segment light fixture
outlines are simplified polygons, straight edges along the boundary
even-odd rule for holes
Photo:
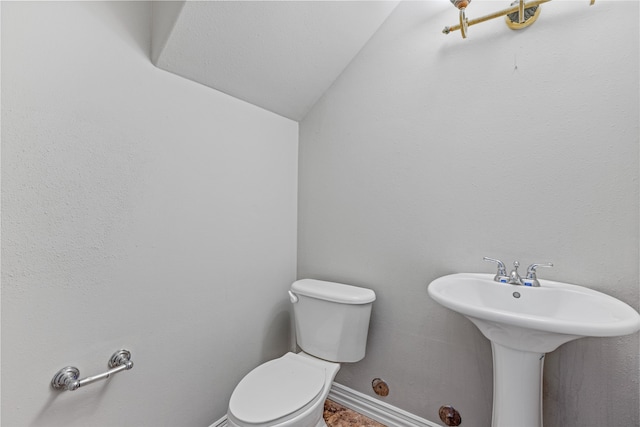
[[[448,26],[443,29],[443,34],[448,34],[453,31],[460,30],[462,37],[466,38],[468,34],[468,27],[486,21],[503,16],[505,16],[505,20],[508,27],[515,30],[528,27],[536,21],[540,13],[540,5],[552,0],[534,0],[527,2],[524,0],[517,0],[512,3],[510,7],[482,17],[470,20],[466,17],[466,8],[472,0],[450,0],[453,5],[459,9],[459,24],[449,27]],[[590,5],[594,4],[596,0],[590,0]]]

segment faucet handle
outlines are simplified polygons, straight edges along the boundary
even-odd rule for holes
[[[536,271],[537,267],[553,267],[553,263],[534,263],[529,265],[527,269],[526,278],[523,280],[523,284],[526,286],[540,287],[540,284],[537,278]]]
[[[494,280],[498,282],[507,283],[509,279],[508,275],[507,274],[505,264],[501,261],[497,259],[490,258],[485,256],[482,260],[493,262],[497,264],[497,268],[498,268],[497,272],[494,278]]]
[[[530,265],[529,265],[527,269],[527,273],[526,277],[529,278],[535,278],[536,276],[536,269],[539,267],[553,267],[553,263],[534,263]]]

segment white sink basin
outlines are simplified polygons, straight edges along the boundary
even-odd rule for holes
[[[630,334],[640,330],[640,315],[626,303],[605,294],[580,286],[545,280],[540,280],[540,287],[519,286],[495,282],[492,274],[459,273],[438,278],[431,283],[428,288],[429,295],[440,304],[469,318],[476,324],[487,337],[493,341],[498,335],[507,333],[508,327],[514,327],[518,334],[514,337],[520,343],[509,343],[518,348],[528,344],[542,344],[541,340],[547,334],[552,348],[521,348],[525,350],[549,352],[564,342],[581,337],[608,337]],[[530,335],[523,340],[519,335],[524,333]],[[552,337],[556,333],[565,337]],[[506,335],[499,341],[508,340]]]
[[[438,303],[465,316],[474,323],[491,342],[494,362],[494,386],[492,427],[542,427],[542,372],[545,353],[552,351],[562,344],[581,337],[609,337],[631,334],[640,330],[640,315],[626,303],[607,295],[584,287],[540,279],[540,287],[532,287],[495,282],[493,274],[459,273],[438,278],[429,284],[428,293]]]

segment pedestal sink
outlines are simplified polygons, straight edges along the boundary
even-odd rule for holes
[[[631,334],[640,330],[640,315],[626,303],[605,294],[580,286],[540,279],[540,287],[519,286],[493,281],[493,274],[459,273],[438,278],[428,285],[428,294],[438,303],[467,317],[491,342],[493,355],[494,381],[492,427],[542,427],[542,372],[545,353],[550,352],[566,342],[583,337],[609,337]]]

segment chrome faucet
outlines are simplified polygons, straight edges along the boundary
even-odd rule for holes
[[[507,275],[505,264],[499,260],[487,257],[483,257],[484,260],[496,263],[498,268],[496,275],[494,277],[494,281],[502,283],[506,283],[514,285],[521,285],[535,287],[539,287],[540,285],[536,275],[536,269],[539,267],[553,267],[553,263],[547,263],[543,264],[539,263],[535,263],[528,266],[526,275],[524,279],[519,275],[518,270],[520,264],[517,260],[513,262],[514,269]]]

